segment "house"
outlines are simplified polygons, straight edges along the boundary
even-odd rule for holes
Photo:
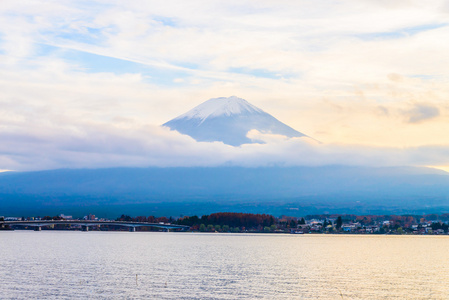
[[[380,231],[380,228],[378,226],[374,226],[374,225],[372,226],[367,226],[366,229],[366,233],[376,233]]]
[[[356,228],[356,226],[352,224],[347,224],[349,225],[344,225],[341,227],[344,232],[355,232]]]

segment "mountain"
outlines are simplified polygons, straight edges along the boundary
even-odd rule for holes
[[[247,137],[247,133],[251,130],[255,129],[263,133],[268,133],[281,135],[289,137],[306,137],[306,134],[301,133],[281,122],[272,116],[243,99],[233,96],[228,98],[224,97],[210,99],[187,112],[167,122],[162,125],[179,132],[190,136],[198,141],[203,141],[207,142],[220,141],[228,145],[237,146],[248,143],[256,143],[261,141],[253,140]]]
[[[102,216],[115,217],[123,213],[133,215],[198,215],[221,211],[268,213],[279,215],[301,216],[317,213],[355,213],[362,214],[379,213],[388,214],[449,212],[449,173],[427,168],[381,168],[330,166],[322,167],[263,167],[255,168],[233,167],[208,167],[83,169],[74,170],[67,169],[31,172],[8,172],[0,173],[0,216],[43,215],[54,215],[62,213],[80,216],[90,213]]]

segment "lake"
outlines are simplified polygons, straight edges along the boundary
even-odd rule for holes
[[[150,298],[155,299],[402,299],[449,299],[449,236],[327,235],[237,234],[215,233],[135,232],[18,231],[0,231],[0,299],[124,299]]]

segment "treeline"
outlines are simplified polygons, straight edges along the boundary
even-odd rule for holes
[[[225,213],[214,213],[209,215],[197,216],[187,216],[176,219],[169,217],[140,216],[134,217],[127,215],[122,215],[115,220],[119,221],[138,222],[158,223],[162,222],[188,226],[193,230],[205,232],[231,232],[254,231],[259,231],[272,232],[278,228],[278,222],[283,226],[283,222],[271,215],[265,214],[237,213],[223,212]],[[293,220],[291,220],[284,225],[291,225],[296,226],[297,223]]]
[[[223,213],[215,213],[208,215],[203,215],[201,218],[197,216],[188,216],[180,218],[176,221],[176,224],[183,225],[192,226],[190,227],[199,226],[202,224],[206,226],[210,225],[214,225],[236,227],[254,228],[259,227],[269,227],[276,224],[276,219],[274,216],[266,214],[235,213],[230,213],[227,212]]]
[[[170,216],[169,218],[168,218],[164,216],[160,217],[151,216],[145,217],[147,216],[142,216],[132,217],[128,215],[122,215],[115,220],[117,221],[136,222],[158,223],[162,222],[165,223],[170,223],[174,222],[174,218]]]
[[[169,223],[189,226],[193,231],[218,232],[288,232],[299,229],[320,232],[342,231],[343,225],[346,225],[346,232],[350,226],[351,231],[375,230],[380,233],[404,231],[407,232],[424,231],[428,233],[430,229],[434,231],[441,230],[448,232],[449,214],[397,215],[366,215],[342,214],[326,214],[308,215],[302,218],[287,216],[281,216],[277,218],[268,214],[235,213],[229,212],[220,212],[201,216],[186,216],[176,219],[172,217],[139,216],[133,217],[123,214],[115,220],[119,221],[123,221],[149,223]],[[45,216],[41,220],[59,220],[64,219],[60,216]],[[148,227],[139,227],[138,230],[159,230],[158,228]],[[109,226],[115,230],[124,229],[121,227],[113,228],[114,224]],[[32,219],[36,219],[22,217],[21,220]]]
[[[60,216],[52,216],[54,217],[49,216],[45,216],[40,219],[42,220],[65,220]]]

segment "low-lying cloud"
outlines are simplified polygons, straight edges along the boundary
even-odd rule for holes
[[[189,137],[163,127],[152,125],[143,126],[137,130],[88,125],[88,126],[74,130],[65,129],[57,131],[44,128],[35,128],[26,133],[14,134],[0,133],[0,169],[24,171],[63,168],[147,167],[154,166],[163,167],[186,166],[243,166],[247,167],[266,166],[316,166],[329,165],[384,166],[424,166],[449,165],[449,147],[441,146],[432,146],[408,148],[393,148],[352,145],[322,144],[307,138],[297,138],[287,139],[283,136],[267,135],[257,132],[251,132],[251,136],[264,141],[266,144],[246,144],[236,148],[219,142],[197,142]]]

